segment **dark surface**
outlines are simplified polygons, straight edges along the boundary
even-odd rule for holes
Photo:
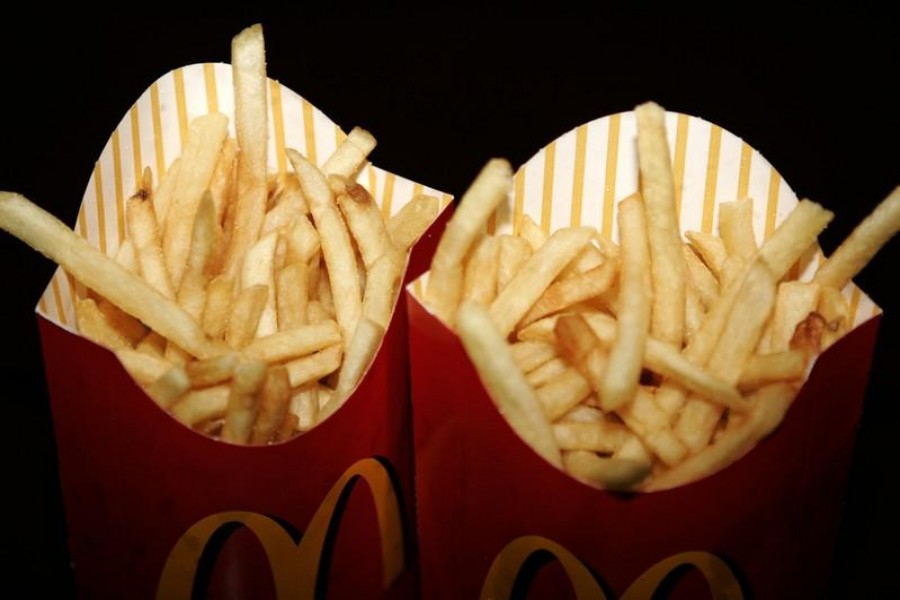
[[[459,195],[489,156],[506,156],[517,166],[555,137],[584,122],[653,99],[669,109],[703,116],[749,141],[779,170],[798,195],[819,201],[838,215],[820,240],[827,253],[900,181],[900,53],[889,20],[801,14],[797,12],[702,23],[686,16],[644,17],[610,14],[594,19],[478,22],[444,14],[427,22],[401,18],[369,20],[264,18],[269,73],[311,101],[346,129],[358,124],[372,131],[380,142],[372,158],[380,167]],[[86,26],[7,20],[0,41],[0,133],[0,188],[24,193],[71,225],[94,162],[113,128],[140,93],[161,74],[182,64],[229,60],[231,37],[255,18],[179,20],[94,20]],[[0,449],[5,523],[0,538],[0,567],[5,589],[72,595],[55,452],[33,309],[54,266],[6,234],[0,236],[4,349],[0,369],[4,421]],[[831,589],[833,597],[891,597],[900,594],[893,549],[900,527],[894,482],[900,458],[896,440],[899,389],[894,371],[900,362],[897,275],[898,243],[895,239],[856,281],[885,311],[857,447]]]

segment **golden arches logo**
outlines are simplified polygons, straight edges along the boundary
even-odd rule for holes
[[[556,542],[539,536],[523,536],[512,541],[497,555],[489,571],[481,592],[481,600],[504,600],[512,598],[513,589],[526,561],[538,552],[547,552],[557,560],[565,571],[578,600],[609,600],[604,590],[588,568],[571,552]],[[662,560],[646,571],[627,589],[620,600],[650,600],[667,577],[680,567],[691,566],[699,570],[706,580],[713,600],[742,600],[743,596],[740,584],[729,566],[720,558],[705,552],[684,552]]]
[[[282,525],[270,517],[247,511],[231,511],[214,514],[199,521],[189,528],[175,544],[163,569],[157,590],[157,599],[191,599],[201,557],[212,537],[224,527],[235,524],[242,525],[254,533],[266,552],[278,598],[311,599],[315,597],[317,580],[329,531],[338,528],[341,514],[335,511],[343,494],[360,478],[368,484],[373,498],[380,535],[382,558],[382,581],[385,588],[389,587],[405,569],[405,559],[402,518],[397,493],[389,473],[383,464],[373,457],[359,461],[347,469],[331,489],[313,516],[299,543],[295,542]]]

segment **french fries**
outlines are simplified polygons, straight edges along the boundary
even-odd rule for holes
[[[823,264],[811,281],[793,279],[833,214],[812,201],[802,200],[762,244],[754,236],[752,198],[719,204],[718,232],[679,231],[675,214],[673,180],[662,108],[650,102],[636,108],[639,190],[618,202],[618,246],[585,227],[562,227],[548,234],[524,213],[511,233],[486,234],[488,219],[511,194],[507,164],[496,159],[488,164],[463,197],[434,258],[423,298],[424,306],[458,334],[488,394],[514,430],[546,460],[589,486],[620,491],[653,491],[683,485],[716,472],[742,457],[779,426],[818,354],[849,330],[852,312],[841,290],[900,228],[900,187],[891,194]]]
[[[62,266],[85,289],[85,296],[73,300],[79,333],[116,354],[124,368],[159,406],[188,427],[233,443],[259,445],[286,441],[332,415],[352,394],[374,358],[391,321],[411,247],[440,213],[440,200],[422,193],[391,218],[357,179],[377,141],[372,134],[357,126],[318,164],[289,147],[280,158],[269,155],[268,81],[262,28],[257,24],[235,35],[231,47],[234,90],[234,138],[229,133],[229,116],[215,112],[191,119],[180,152],[153,188],[153,174],[148,167],[124,207],[125,234],[115,258],[107,257],[51,215],[17,194],[0,192],[0,226]],[[276,163],[294,172],[273,172]]]

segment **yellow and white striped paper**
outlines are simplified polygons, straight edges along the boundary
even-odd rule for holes
[[[513,232],[522,214],[527,214],[548,233],[567,225],[590,225],[609,238],[617,241],[616,207],[618,202],[638,190],[637,130],[634,112],[627,112],[601,118],[582,125],[562,135],[537,153],[516,172],[510,200],[487,226],[491,232],[504,233]],[[770,236],[798,202],[797,196],[765,158],[741,139],[720,127],[700,118],[667,111],[666,125],[673,168],[677,209],[682,232],[692,230],[715,233],[717,229],[719,204],[745,197],[753,198],[753,226],[758,243]],[[879,313],[880,309],[852,282],[843,291],[849,302],[855,327]],[[798,274],[801,279],[810,280],[825,256],[817,249]],[[412,284],[412,293],[421,299],[425,280],[421,278]]]
[[[234,102],[231,64],[207,63],[186,66],[167,73],[152,84],[129,110],[113,132],[96,163],[84,194],[75,227],[76,231],[107,255],[114,256],[125,236],[124,203],[137,188],[144,168],[150,166],[156,182],[180,153],[184,137],[193,118],[212,112],[220,112],[230,117],[229,130],[234,135]],[[341,128],[303,98],[277,81],[269,80],[269,138],[268,156],[270,172],[285,173],[289,170],[284,148],[295,148],[315,164],[323,164],[345,135]],[[444,208],[451,202],[451,196],[370,165],[359,175],[359,183],[367,187],[386,216],[394,215],[417,194],[424,193],[440,197]],[[75,333],[73,299],[79,293],[78,284],[61,269],[57,269],[38,303],[37,313]]]

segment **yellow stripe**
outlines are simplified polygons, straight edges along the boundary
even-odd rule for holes
[[[779,191],[780,183],[780,174],[773,168],[771,168],[768,191],[765,225],[764,239],[768,239],[775,230],[775,225]]]
[[[79,233],[82,238],[86,240],[88,239],[87,228],[87,221],[85,204],[83,203],[79,209],[79,213],[77,218],[78,226]]]
[[[414,282],[413,287],[414,293],[416,297],[420,299],[424,298],[424,292],[421,277]]]
[[[116,208],[116,224],[119,244],[125,239],[125,227],[123,211],[124,201],[124,194],[122,176],[121,159],[121,155],[118,130],[114,130],[112,136],[113,161],[114,171],[114,179],[116,199],[115,210]]]
[[[415,197],[424,193],[424,185],[423,185],[419,183],[415,183],[413,187],[412,196],[413,197]]]
[[[870,317],[871,318],[876,316],[881,312],[879,307],[877,305],[873,305],[871,312]]]
[[[95,181],[96,212],[97,216],[97,228],[99,236],[99,247],[102,253],[106,254],[106,239],[105,216],[104,197],[102,184],[100,163],[98,161],[95,165],[95,169],[94,173]]]
[[[382,212],[385,218],[390,218],[392,211],[392,207],[395,179],[395,175],[391,173],[387,173],[384,186],[382,208]]]
[[[580,226],[581,222],[584,185],[586,144],[587,134],[587,125],[582,125],[576,129],[576,139],[572,197],[570,224],[573,226]]]
[[[616,175],[618,156],[619,135],[621,115],[617,114],[609,117],[609,124],[605,178],[603,213],[601,227],[603,236],[612,240],[613,215],[616,186]]]
[[[340,145],[347,137],[347,136],[337,124],[334,125],[335,135],[336,147]]]
[[[553,186],[555,170],[555,157],[556,141],[552,141],[545,149],[543,181],[542,206],[541,215],[541,227],[546,234],[550,232],[553,197]]]
[[[87,297],[86,288],[69,273],[64,271],[65,278],[69,293],[69,297],[73,299]]]
[[[524,212],[524,195],[525,173],[524,164],[516,173],[514,177],[514,218],[513,220],[514,234],[518,234],[520,222]]]
[[[174,71],[174,79],[177,111],[181,143],[181,146],[184,147],[186,143],[186,137],[188,132],[188,128],[186,104],[186,97],[184,83],[183,69],[179,68]]]
[[[58,320],[66,326],[68,323],[62,303],[62,295],[59,286],[58,279],[55,275],[51,280],[51,287],[54,298]]]
[[[207,101],[207,109],[209,113],[219,113],[216,81],[215,68],[212,63],[205,63],[203,67]]]
[[[718,126],[712,124],[710,133],[707,168],[702,221],[701,228],[704,233],[711,233],[713,226],[713,215],[715,203],[717,181],[722,129]]]
[[[497,210],[496,210],[490,214],[487,221],[486,226],[486,231],[488,235],[494,235],[496,231]]]
[[[450,194],[444,193],[441,198],[441,209],[442,211],[447,208],[447,207],[452,201],[452,197]]]
[[[270,95],[272,107],[272,113],[275,144],[276,158],[279,174],[280,176],[284,176],[287,172],[286,156],[285,151],[285,136],[282,99],[281,90],[281,85],[276,81],[270,79]]]
[[[41,313],[45,315],[47,314],[47,307],[45,295],[42,295],[39,300],[38,306]]]
[[[156,158],[156,182],[160,181],[165,172],[166,168],[161,122],[161,117],[158,84],[154,83],[151,87],[151,108],[154,137],[154,142]]]
[[[752,159],[752,149],[746,142],[742,142],[739,172],[738,190],[737,196],[739,199],[748,197],[750,167]]]
[[[861,289],[855,286],[852,289],[849,309],[850,313],[850,322],[851,324],[856,322],[859,305],[861,298]]]
[[[688,134],[689,122],[688,116],[684,114],[678,114],[676,131],[674,161],[673,164],[673,178],[675,202],[676,219],[680,220],[680,214],[683,190],[683,185],[686,156],[686,146]]]
[[[135,176],[135,188],[137,188],[142,180],[142,174],[143,168],[141,152],[139,120],[139,115],[135,104],[130,111],[132,142],[133,160],[133,164]]]
[[[303,121],[305,137],[305,142],[306,158],[313,164],[318,164],[316,155],[315,140],[313,109],[312,105],[303,98],[302,103]]]

